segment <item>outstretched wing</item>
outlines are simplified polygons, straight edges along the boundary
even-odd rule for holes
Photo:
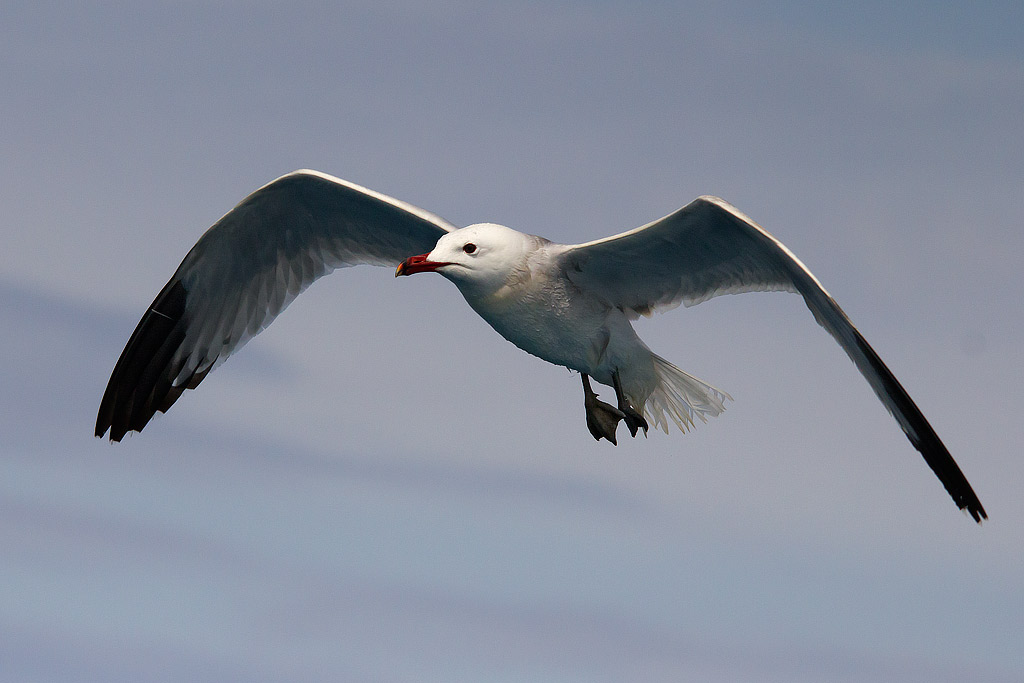
[[[960,509],[966,509],[977,522],[988,515],[955,461],[909,395],[822,285],[785,246],[729,204],[715,197],[702,197],[672,214],[635,230],[601,240],[570,246],[561,255],[561,266],[570,281],[633,317],[682,303],[692,305],[721,294],[754,291],[790,291],[800,293],[818,323],[828,331],[851,358],[878,396],[948,491]]]
[[[186,389],[194,389],[214,367],[267,326],[295,297],[318,278],[339,267],[366,264],[395,266],[408,256],[431,250],[442,235],[456,227],[428,212],[354,184],[314,171],[298,171],[284,176],[255,191],[208,230],[192,248],[136,327],[114,368],[99,408],[95,434],[102,437],[109,428],[111,441],[119,441],[130,430],[140,431],[157,411],[165,412]]]

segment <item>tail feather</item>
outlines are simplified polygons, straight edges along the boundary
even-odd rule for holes
[[[663,358],[653,354],[654,365],[658,380],[658,384],[645,403],[644,412],[647,418],[657,427],[668,433],[669,419],[684,433],[695,425],[695,417],[706,423],[708,417],[716,417],[723,412],[725,400],[733,400],[730,395],[681,370]]]

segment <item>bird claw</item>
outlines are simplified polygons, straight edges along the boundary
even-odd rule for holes
[[[590,432],[596,440],[604,438],[617,445],[616,435],[615,434],[619,421],[627,419],[626,413],[609,404],[599,400],[594,396],[588,396],[585,403],[587,425]]]
[[[623,418],[630,432],[631,436],[635,438],[638,430],[642,428],[646,437],[649,426],[643,415],[636,410],[629,401],[623,390],[618,370],[613,373],[613,384],[615,391],[619,410],[623,412]]]
[[[604,438],[617,445],[615,432],[620,421],[625,421],[632,437],[635,437],[639,429],[643,429],[646,437],[649,426],[644,417],[632,407],[622,390],[617,371],[613,377],[619,406],[615,407],[598,399],[591,386],[589,376],[581,373],[583,384],[587,426],[593,437],[597,440]]]
[[[649,425],[645,418],[627,403],[620,406],[620,411],[623,415],[623,420],[626,424],[632,437],[635,437],[639,429],[643,429],[645,437],[649,428]]]

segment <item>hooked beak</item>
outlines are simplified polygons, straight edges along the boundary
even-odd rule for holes
[[[448,262],[438,262],[426,260],[429,254],[423,254],[410,257],[400,263],[395,272],[395,277],[423,272],[430,272],[435,271],[439,268],[451,264]]]

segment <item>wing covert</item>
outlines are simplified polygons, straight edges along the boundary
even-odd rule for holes
[[[795,291],[791,270],[795,257],[778,241],[724,201],[713,197],[701,197],[672,214],[634,230],[607,238],[569,247],[562,256],[563,267],[569,279],[634,317],[683,303],[689,307],[721,294],[755,291]]]

